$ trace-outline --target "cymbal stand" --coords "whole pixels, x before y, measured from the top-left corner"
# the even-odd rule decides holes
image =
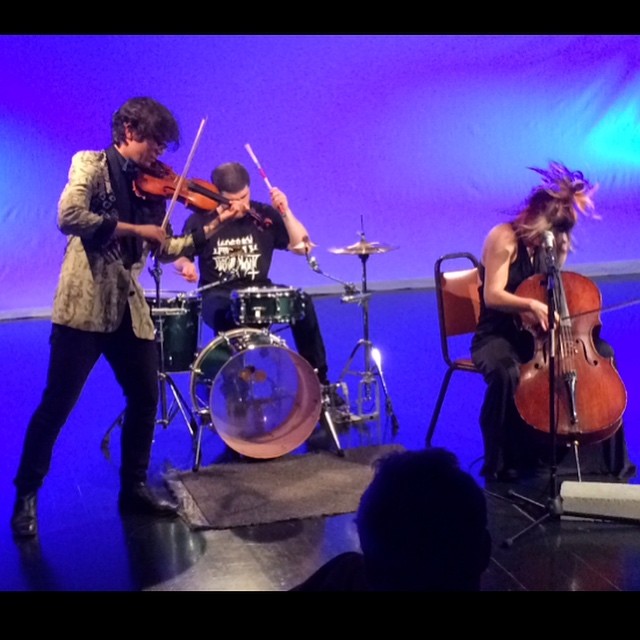
[[[179,411],[195,444],[198,429],[196,419],[179,388],[171,376],[166,370],[164,346],[164,319],[161,310],[160,282],[162,270],[155,256],[153,267],[148,269],[154,279],[156,294],[151,312],[155,327],[156,341],[158,345],[159,357],[158,379],[159,385],[159,411],[156,420],[156,424],[166,428],[171,424]],[[110,457],[109,448],[111,433],[115,427],[123,425],[125,410],[123,410],[105,433],[101,442],[101,450],[107,459]],[[169,407],[167,385],[173,397],[173,402]]]
[[[380,382],[385,398],[385,410],[392,423],[392,434],[396,435],[400,430],[380,364],[379,351],[374,347],[369,334],[369,300],[371,295],[367,289],[367,275],[366,264],[370,254],[359,254],[362,266],[362,280],[361,291],[359,295],[344,295],[343,302],[357,302],[361,305],[363,321],[363,338],[358,341],[352,351],[342,371],[339,380],[343,381],[348,374],[359,376],[357,407],[359,419],[363,421],[377,420],[380,415],[380,402],[378,382]],[[351,371],[350,368],[356,354],[361,347],[364,352],[364,371]],[[361,242],[366,243],[365,233],[361,232]],[[366,411],[364,406],[374,407],[374,411]],[[372,357],[375,350],[376,358]]]

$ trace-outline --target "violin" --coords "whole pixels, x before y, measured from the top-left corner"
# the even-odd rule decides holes
[[[521,365],[520,378],[515,398],[517,408],[524,421],[541,432],[552,433],[550,400],[555,404],[555,432],[561,441],[591,443],[599,442],[612,436],[620,426],[627,401],[626,389],[611,358],[602,356],[598,351],[594,339],[594,330],[600,327],[601,294],[596,285],[588,278],[576,273],[564,272],[561,279],[558,272],[552,300],[560,316],[554,345],[551,344],[551,332],[533,334],[535,342],[532,359]],[[535,274],[522,282],[516,290],[515,295],[547,301],[547,275]],[[550,390],[550,362],[554,353],[554,392]]]
[[[157,160],[152,167],[141,169],[134,181],[134,191],[138,197],[147,198],[145,197],[173,198],[180,178],[170,167]],[[220,194],[220,190],[213,184],[201,179],[185,179],[176,198],[190,209],[207,212],[213,211],[219,204],[230,205],[231,201]],[[271,220],[263,216],[251,207],[247,212],[259,228],[264,228],[271,225]]]
[[[134,181],[134,192],[140,197],[144,198],[149,197],[170,198],[174,196],[180,177],[169,166],[157,160],[151,167],[141,169]],[[183,184],[176,198],[189,208],[205,211],[211,211],[221,204],[230,204],[229,200],[221,195],[219,189],[211,183],[198,179],[186,179]]]

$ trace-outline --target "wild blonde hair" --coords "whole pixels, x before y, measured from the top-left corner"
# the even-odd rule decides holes
[[[550,162],[548,170],[528,167],[543,176],[543,184],[534,188],[526,200],[523,209],[517,214],[512,223],[517,237],[529,244],[541,236],[543,232],[566,233],[570,241],[571,232],[581,214],[599,220],[592,197],[600,185],[592,185],[580,171],[571,171],[560,162]]]

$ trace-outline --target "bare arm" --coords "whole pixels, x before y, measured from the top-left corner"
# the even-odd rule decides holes
[[[517,239],[510,225],[502,224],[493,228],[488,234],[483,247],[482,260],[485,268],[484,285],[484,301],[487,307],[514,314],[522,314],[525,321],[534,325],[540,325],[543,330],[548,330],[548,309],[546,304],[533,298],[525,298],[506,291],[510,266],[516,257],[517,249]]]
[[[311,246],[308,231],[302,222],[298,220],[290,209],[286,195],[278,189],[273,187],[270,192],[272,204],[281,214],[284,224],[289,236],[288,250],[299,255],[304,255],[310,252]]]

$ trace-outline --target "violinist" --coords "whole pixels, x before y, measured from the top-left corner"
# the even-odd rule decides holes
[[[172,517],[176,515],[175,505],[158,497],[147,482],[158,399],[158,376],[159,362],[154,326],[139,278],[150,250],[156,251],[159,260],[168,262],[205,240],[204,235],[191,234],[174,238],[163,225],[166,203],[164,199],[145,199],[133,188],[138,172],[153,165],[168,146],[177,147],[179,143],[179,128],[175,117],[164,105],[149,97],[136,97],[127,101],[114,113],[111,125],[112,145],[101,151],[80,151],[73,156],[67,181],[58,203],[57,225],[68,238],[53,304],[49,362],[46,384],[41,400],[29,422],[15,480],[17,495],[11,521],[12,533],[19,538],[33,538],[38,534],[37,495],[51,464],[53,448],[59,433],[76,403],[90,373],[100,356],[104,355],[124,393],[126,404],[122,426],[119,505],[120,512]]]
[[[534,274],[546,272],[543,239],[550,231],[554,236],[555,263],[559,270],[563,266],[572,247],[572,232],[580,216],[595,216],[593,198],[598,185],[591,185],[581,172],[569,170],[560,163],[551,162],[548,169],[532,169],[542,176],[542,184],[534,188],[511,221],[498,224],[491,229],[484,240],[480,268],[480,319],[471,345],[472,359],[481,372],[487,385],[480,416],[480,423],[484,448],[484,463],[480,474],[489,480],[512,481],[534,473],[545,462],[548,445],[535,438],[532,428],[520,417],[514,398],[520,379],[521,365],[532,357],[532,335],[525,327],[542,332],[549,330],[549,312],[547,304],[538,299],[520,296],[515,293],[521,283]],[[635,466],[629,462],[623,427],[603,442],[580,447],[580,472],[628,478],[635,474]],[[593,336],[595,348],[604,357],[613,358],[613,348],[601,338],[598,326]]]
[[[212,183],[227,202],[219,204],[210,211],[197,211],[188,216],[182,232],[187,234],[201,228],[216,227],[214,234],[201,249],[188,258],[183,256],[174,263],[181,275],[189,282],[197,282],[202,291],[202,320],[216,333],[239,328],[233,316],[230,297],[233,290],[254,287],[283,286],[273,284],[269,276],[274,251],[290,251],[302,256],[311,250],[308,231],[302,222],[292,212],[285,194],[275,187],[270,190],[271,205],[251,200],[250,177],[244,165],[230,161],[215,168],[211,177]],[[298,353],[316,370],[320,382],[330,394],[327,361],[325,347],[312,298],[302,291],[304,316],[290,326]],[[198,264],[193,261],[196,256]]]

